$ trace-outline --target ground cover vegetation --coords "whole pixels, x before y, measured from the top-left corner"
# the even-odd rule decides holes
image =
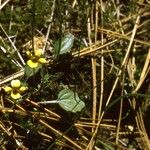
[[[47,0],[1,0],[0,3],[0,149],[5,150],[9,149],[50,150],[127,150],[150,150],[150,79],[150,0]]]

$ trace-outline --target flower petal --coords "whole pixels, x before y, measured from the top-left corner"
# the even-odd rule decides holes
[[[41,63],[47,63],[46,59],[44,58],[39,58],[38,62]]]
[[[38,62],[33,62],[32,60],[28,60],[27,63],[29,67],[33,68],[37,68],[38,66]]]
[[[3,88],[5,92],[9,93],[10,92],[12,91],[12,88],[8,86],[7,86]]]
[[[27,90],[28,88],[29,87],[22,86],[19,90],[19,92],[23,92]]]
[[[36,57],[40,57],[42,54],[42,49],[38,49],[34,51],[34,54]]]
[[[11,93],[11,97],[14,99],[18,99],[22,97],[21,96],[20,93],[15,93],[15,95],[12,91]]]
[[[17,80],[12,80],[11,82],[11,86],[14,88],[19,88],[21,84],[20,80],[16,79]]]

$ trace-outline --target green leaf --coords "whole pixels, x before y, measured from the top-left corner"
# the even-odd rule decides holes
[[[58,55],[64,54],[68,52],[70,52],[71,49],[73,45],[74,39],[74,35],[70,33],[68,33],[60,40],[62,41],[58,40],[55,44],[54,48],[54,52],[57,58]],[[60,43],[61,41],[61,45]]]
[[[77,93],[72,91],[71,90],[66,88],[59,92],[58,97],[58,102],[59,106],[63,108],[64,110],[69,111],[74,113],[79,112],[85,107],[85,103],[81,100],[80,99]]]
[[[25,75],[27,79],[32,76],[39,71],[40,67],[41,69],[40,65],[36,68],[35,69],[31,68],[27,65],[25,67]]]

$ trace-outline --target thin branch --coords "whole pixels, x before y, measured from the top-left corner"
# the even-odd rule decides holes
[[[7,0],[2,4],[0,6],[0,12],[2,10],[9,1],[10,1],[12,0]]]

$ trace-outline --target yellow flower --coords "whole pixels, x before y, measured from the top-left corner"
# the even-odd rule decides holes
[[[24,86],[21,86],[21,84],[20,80],[16,79],[18,80],[12,80],[10,85],[12,86],[8,87],[10,86],[7,86],[2,89],[6,90],[4,91],[11,94],[9,95],[14,99],[16,100],[17,99],[21,98],[21,93],[27,90],[28,88]]]
[[[26,53],[29,58],[28,62],[27,60],[27,65],[32,68],[37,68],[40,64],[44,64],[47,63],[46,59],[42,57],[42,49],[38,49],[34,51],[33,56],[28,50]]]

